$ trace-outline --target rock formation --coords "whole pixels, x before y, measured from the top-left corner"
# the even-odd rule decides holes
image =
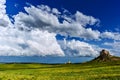
[[[104,61],[105,60],[107,59],[108,60],[111,56],[109,52],[109,51],[103,49],[100,53],[100,54],[99,58]]]
[[[113,56],[109,53],[110,52],[104,49],[100,52],[100,55],[96,58],[93,60],[91,61],[100,61],[98,62],[103,61],[115,61],[120,60],[120,57]]]

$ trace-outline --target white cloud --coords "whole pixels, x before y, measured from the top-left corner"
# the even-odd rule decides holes
[[[1,15],[6,13],[6,9],[5,11],[6,6],[4,5],[6,2],[6,0],[0,0],[0,11],[1,9],[0,13]]]
[[[61,49],[58,43],[57,42],[56,37],[55,39],[55,34],[47,32],[48,31],[42,31],[35,29],[37,30],[33,30],[29,32],[23,31],[21,31],[17,29],[2,27],[0,27],[1,32],[0,35],[0,55],[9,56],[22,56],[20,55],[27,56],[35,56],[33,55],[42,56],[50,55],[57,56],[64,56],[64,52]]]
[[[66,36],[68,36],[68,35],[72,37],[78,37],[82,38],[86,40],[93,39],[97,39],[97,40],[101,38],[104,38],[116,40],[120,40],[120,34],[116,32],[106,32],[108,31],[101,33],[99,32],[101,31],[96,30],[91,29],[93,28],[86,28],[87,25],[93,25],[99,23],[99,20],[91,16],[84,15],[84,14],[78,11],[73,15],[70,15],[70,17],[64,14],[63,14],[60,12],[55,8],[52,9],[48,6],[44,5],[40,5],[37,7],[31,6],[29,7],[25,7],[25,10],[27,13],[28,14],[21,12],[15,16],[15,25],[18,27],[34,28],[38,28],[42,30],[49,30],[47,31],[52,32]],[[61,17],[63,18],[63,22],[60,22],[59,19]],[[55,14],[59,14],[59,16],[57,15]]]
[[[42,30],[49,30],[47,31],[52,32],[66,36],[70,35],[70,36],[74,37],[78,37],[86,39],[98,39],[100,34],[100,32],[96,30],[92,30],[92,28],[85,28],[87,24],[88,25],[92,25],[96,24],[99,20],[94,18],[95,17],[89,16],[87,16],[78,11],[74,14],[76,15],[71,15],[76,19],[73,19],[67,16],[66,15],[66,18],[64,14],[59,15],[59,16],[55,14],[59,14],[60,12],[55,8],[51,9],[50,7],[43,5],[37,7],[31,6],[29,7],[25,7],[25,10],[27,13],[28,14],[21,12],[15,16],[14,15],[15,19],[15,24],[17,27],[22,25],[24,28],[25,26],[31,28],[31,27],[34,28],[38,28]],[[63,18],[63,22],[60,22],[59,19],[61,17]]]
[[[116,41],[112,42],[105,42],[103,45],[110,47],[108,48],[110,52],[114,55],[116,55],[120,56],[120,41]]]
[[[104,38],[106,38],[116,40],[120,40],[120,33],[116,32],[110,32],[106,31],[106,32],[101,33],[101,37]]]
[[[48,33],[50,32],[44,30],[44,31],[37,29],[33,29],[30,31],[20,30],[12,24],[9,18],[6,13],[6,4],[5,6],[6,0],[0,0],[0,56],[35,56],[33,55],[41,56],[45,56],[49,55],[56,56],[64,56],[64,52],[61,49],[58,43],[57,42],[56,37],[55,39],[56,34],[52,33]],[[29,15],[27,18],[24,14],[24,16],[20,16],[21,18],[28,19]],[[19,25],[19,26],[23,26],[21,25],[23,24]],[[16,26],[18,26],[17,24]],[[31,26],[33,26],[32,24]]]
[[[92,45],[88,43],[80,41],[75,40],[67,41],[64,39],[64,41],[59,41],[59,43],[64,51],[66,52],[64,53],[68,56],[94,56],[94,57],[99,55],[99,50],[94,48],[97,46],[93,45]]]
[[[10,27],[11,23],[8,16],[7,17],[6,10],[6,4],[5,6],[6,0],[0,0],[0,26],[4,26],[5,27],[9,25]]]
[[[49,55],[56,56],[94,56],[98,55],[98,50],[99,52],[101,48],[98,46],[89,44],[89,43],[74,40],[68,41],[64,40],[64,41],[58,41],[57,43],[56,37],[55,39],[56,34],[60,34],[66,36],[77,37],[82,38],[86,40],[96,39],[103,38],[107,38],[116,40],[120,40],[120,36],[119,33],[109,32],[105,32],[101,33],[97,30],[93,30],[92,28],[88,28],[85,26],[90,25],[94,25],[100,22],[99,21],[99,20],[91,16],[84,15],[84,14],[78,11],[73,15],[69,14],[69,16],[65,14],[69,11],[60,12],[55,8],[53,8],[53,9],[48,6],[44,5],[40,5],[36,7],[35,7],[30,4],[29,3],[30,7],[25,7],[25,9],[26,13],[20,12],[16,15],[14,17],[15,21],[14,24],[12,24],[8,16],[7,16],[5,8],[6,8],[5,2],[7,2],[5,0],[1,0],[0,3],[0,53],[1,51],[0,55],[7,56],[31,56],[35,55],[40,56],[45,56]],[[59,18],[61,18],[63,19],[61,22]],[[118,47],[117,51],[119,49]]]
[[[120,42],[113,41],[115,42],[111,43],[105,42],[104,45],[112,46],[112,47],[116,48],[120,48]]]
[[[95,17],[85,15],[82,13],[78,11],[77,11],[75,15],[76,21],[77,22],[81,24],[82,26],[86,27],[87,24],[92,25],[93,25],[97,22],[99,22],[99,20],[94,18]]]
[[[53,13],[57,15],[58,15],[62,13],[60,12],[55,8],[52,9],[52,13]]]

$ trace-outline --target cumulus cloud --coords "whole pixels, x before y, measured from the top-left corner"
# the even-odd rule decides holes
[[[65,40],[60,41],[56,40],[56,34],[59,34],[64,36],[77,37],[82,38],[86,40],[90,40],[104,38],[108,38],[118,40],[120,40],[120,36],[119,33],[106,32],[100,33],[101,32],[97,30],[93,30],[92,28],[87,28],[87,25],[95,25],[100,22],[99,21],[99,20],[91,16],[85,15],[82,13],[78,11],[74,14],[73,15],[71,14],[67,15],[67,13],[70,13],[66,10],[65,10],[62,12],[55,8],[50,8],[49,6],[45,5],[39,5],[36,7],[29,4],[30,7],[24,7],[24,8],[26,12],[27,13],[21,12],[13,17],[15,21],[14,20],[12,24],[6,13],[6,6],[5,4],[6,0],[0,0],[0,55],[7,56],[33,56],[37,55],[38,56],[45,56],[49,55],[56,56],[97,56],[101,48],[99,46],[93,45],[90,44],[85,42],[74,40],[69,41]]]
[[[64,56],[64,52],[61,49],[55,37],[57,35],[54,33],[49,33],[48,31],[44,30],[44,31],[37,29],[33,29],[30,31],[20,30],[16,27],[17,25],[16,26],[10,22],[9,18],[6,13],[6,6],[5,4],[6,0],[0,0],[0,56],[35,56],[33,55],[42,56],[50,55],[57,56]],[[27,20],[27,17],[23,16],[21,16],[21,18],[25,17]],[[32,24],[31,26],[33,26]]]
[[[105,42],[104,41],[103,46],[105,46],[105,48],[109,50],[111,53],[111,54],[120,56],[119,52],[120,54],[120,33],[118,32],[110,32],[106,31],[106,32],[101,33],[101,38],[110,39],[115,41],[111,42]]]
[[[10,22],[9,18],[6,13],[6,8],[5,10],[6,7],[5,2],[6,4],[6,0],[0,0],[0,26],[4,26],[5,27],[9,25],[9,28],[11,26],[11,22]]]
[[[44,5],[40,5],[37,7],[31,5],[30,7],[25,7],[25,11],[28,13],[25,13],[21,12],[13,17],[15,17],[15,24],[16,26],[22,28],[20,27],[25,28],[26,26],[27,30],[29,28],[38,28],[42,30],[46,30],[50,32],[57,33],[55,34],[60,34],[64,36],[68,36],[68,35],[72,37],[78,37],[82,38],[86,40],[90,40],[94,39],[99,40],[100,38],[104,38],[116,40],[120,40],[120,33],[116,32],[108,32],[108,31],[101,33],[101,32],[97,30],[93,30],[92,28],[86,28],[87,25],[94,25],[99,23],[100,22],[99,19],[93,18],[95,17],[85,15],[82,13],[78,11],[73,15],[71,13],[69,16],[65,14],[68,13],[69,13],[68,11],[64,14],[61,13],[63,12],[59,12],[56,8],[53,8],[53,9],[48,6]],[[59,18],[62,18],[63,20],[61,23],[59,20]]]
[[[0,35],[0,55],[9,56],[35,56],[33,55],[42,56],[51,55],[56,56],[54,55],[59,56],[64,56],[64,52],[61,49],[56,40],[55,35],[57,34],[46,32],[48,31],[41,31],[37,29],[38,30],[33,30],[29,32],[23,31],[21,31],[17,29],[12,28],[8,28],[0,27],[1,32]]]
[[[99,22],[99,20],[94,18],[95,17],[85,15],[82,13],[78,11],[77,11],[75,15],[76,21],[77,22],[81,24],[82,26],[86,27],[87,24],[92,25],[93,25],[97,22]]]
[[[106,38],[116,40],[120,40],[120,33],[116,32],[110,32],[106,31],[106,32],[101,33],[101,37],[104,38]]]
[[[92,30],[92,28],[85,28],[87,24],[88,25],[93,25],[100,21],[99,20],[94,18],[95,17],[89,16],[87,16],[78,11],[74,14],[76,15],[70,15],[74,17],[72,18],[68,17],[70,16],[65,16],[65,14],[61,14],[56,8],[51,9],[51,8],[45,5],[40,5],[42,6],[34,7],[36,6],[25,7],[25,10],[27,13],[20,12],[20,13],[13,17],[15,17],[15,25],[17,25],[17,27],[25,27],[34,28],[38,28],[42,30],[49,30],[47,31],[52,32],[66,36],[70,35],[70,36],[74,37],[78,37],[86,39],[98,39],[100,34],[100,32],[96,30]],[[63,21],[61,22],[60,23],[59,18],[63,18]]]
[[[108,46],[106,47],[110,47],[108,48],[113,55],[117,55],[120,56],[119,54],[120,52],[120,41],[116,41],[112,42],[106,42],[102,45]]]
[[[92,45],[88,43],[76,40],[74,40],[68,41],[64,39],[64,41],[59,41],[59,43],[64,51],[65,53],[65,55],[70,56],[94,56],[94,57],[99,55],[99,49],[95,49],[96,46],[94,45]]]

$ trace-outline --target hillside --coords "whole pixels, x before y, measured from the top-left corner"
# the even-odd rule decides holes
[[[100,56],[99,56],[93,60],[85,63],[69,64],[37,64],[33,63],[29,64],[18,63],[4,64],[0,64],[0,80],[120,80],[120,57],[116,57],[109,54],[111,53],[107,52],[109,51],[103,50],[100,52]]]
[[[120,57],[114,56],[109,53],[110,52],[106,50],[102,50],[100,53],[100,55],[96,58],[91,61],[104,62],[116,61],[120,61]]]
[[[10,64],[0,64],[0,80],[104,80],[102,79],[107,80],[120,80],[120,60],[119,62],[115,63],[117,62],[99,62],[101,63],[96,62],[96,63],[94,62],[78,64],[16,64],[18,63]]]

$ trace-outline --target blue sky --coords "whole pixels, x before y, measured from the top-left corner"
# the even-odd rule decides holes
[[[7,12],[8,14],[12,14],[12,15],[16,14],[20,11],[24,11],[23,7],[26,6],[26,2],[27,2],[35,6],[37,5],[41,5],[42,4],[50,6],[52,8],[56,8],[61,11],[63,8],[68,10],[69,11],[73,14],[77,11],[79,11],[87,15],[90,15],[95,17],[99,19],[100,19],[101,23],[100,22],[101,28],[98,29],[102,31],[108,30],[112,31],[114,30],[115,32],[117,27],[118,29],[120,26],[120,4],[119,6],[120,1],[118,0],[109,0],[111,1],[105,0],[97,0],[99,1],[94,0],[90,1],[86,0],[80,0],[76,1],[70,0],[69,2],[64,0],[38,0],[32,1],[34,0],[19,0],[21,1],[15,0],[8,0],[7,3],[8,7],[7,8]],[[17,7],[14,6],[17,5]]]
[[[0,42],[1,51],[3,51],[4,52],[0,54],[2,55],[23,56],[35,56],[33,55],[42,56],[94,56],[98,56],[100,50],[105,49],[109,50],[113,55],[117,55],[120,56],[120,50],[119,52],[120,46],[120,9],[119,0],[94,0],[90,1],[86,0],[76,0],[78,1],[70,0],[71,1],[63,0],[12,0],[1,0],[4,2],[0,2],[1,6],[2,7],[6,6],[6,8],[2,8],[3,13],[0,13],[1,16],[5,15],[5,17],[0,17],[1,22],[3,23],[0,23],[1,29],[2,29],[1,34],[3,39],[0,39],[1,43]],[[2,49],[7,48],[7,51],[2,50]],[[5,24],[8,23],[8,25]],[[5,35],[8,34],[10,35]],[[7,40],[10,39],[9,41]]]

